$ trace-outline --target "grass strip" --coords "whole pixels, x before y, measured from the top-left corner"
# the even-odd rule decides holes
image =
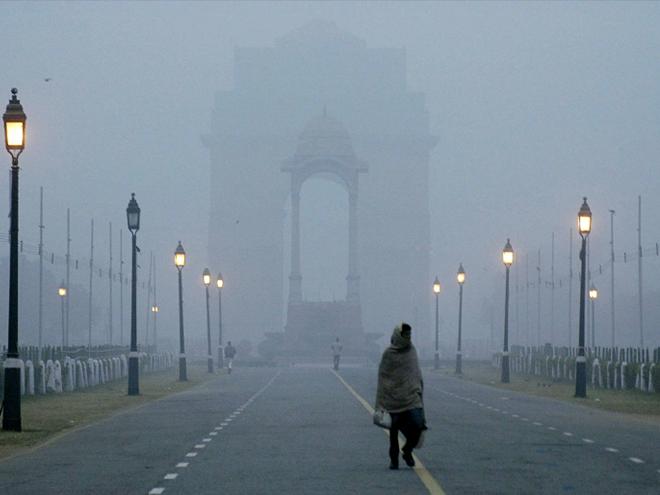
[[[660,422],[660,394],[642,392],[638,390],[624,390],[594,389],[588,384],[586,399],[574,397],[575,391],[575,383],[566,381],[553,381],[549,378],[529,375],[510,374],[510,383],[506,384],[500,381],[500,369],[494,367],[489,363],[463,361],[463,379],[505,390],[509,390],[525,394],[550,398],[619,413],[636,415],[655,422]],[[440,373],[453,375],[453,371],[441,368]]]
[[[178,382],[178,368],[140,375],[140,396],[127,396],[127,378],[70,393],[50,394],[43,396],[24,396],[21,402],[23,431],[19,433],[0,431],[0,459],[6,458],[37,446],[63,433],[95,422],[123,409],[137,407],[157,399],[191,388],[212,378],[217,377],[217,373],[212,375],[207,372],[206,364],[200,365],[188,363],[188,382]]]

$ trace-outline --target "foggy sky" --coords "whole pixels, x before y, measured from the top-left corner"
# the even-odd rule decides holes
[[[643,246],[652,248],[660,239],[659,155],[660,6],[656,3],[372,3],[245,3],[53,3],[3,3],[0,38],[5,49],[0,80],[0,97],[16,86],[28,117],[28,146],[21,158],[21,237],[36,244],[38,237],[38,190],[45,186],[46,249],[64,253],[66,207],[72,208],[73,252],[88,257],[90,216],[97,222],[97,255],[105,267],[108,222],[125,229],[125,207],[134,191],[143,211],[139,243],[143,250],[141,277],[146,277],[149,250],[156,253],[163,333],[174,332],[176,275],[170,256],[181,239],[191,262],[184,270],[187,329],[201,338],[203,301],[199,278],[207,257],[209,194],[209,156],[199,137],[208,130],[215,91],[233,88],[233,51],[236,46],[270,46],[278,38],[311,20],[324,19],[365,40],[369,47],[405,47],[409,89],[426,93],[432,132],[439,140],[431,156],[431,230],[433,246],[429,285],[436,273],[447,289],[441,294],[444,340],[453,341],[457,300],[455,272],[461,261],[469,275],[465,290],[466,336],[487,336],[484,306],[493,305],[498,332],[501,327],[503,272],[499,254],[509,236],[518,256],[514,270],[523,270],[524,256],[529,253],[531,277],[536,277],[536,251],[542,249],[543,280],[549,280],[551,234],[556,233],[556,278],[566,278],[568,271],[568,238],[583,196],[587,196],[593,212],[592,260],[606,264],[609,254],[609,209],[614,209],[617,253],[636,251],[637,194],[643,197]],[[636,324],[636,261],[617,265],[617,321],[623,333]],[[660,312],[654,308],[660,295],[660,257],[645,257],[646,340],[660,344]],[[344,278],[345,264],[335,267],[340,281],[324,283],[321,278],[333,265],[325,263],[307,282],[327,299]],[[594,278],[601,290],[598,323],[609,337],[609,273]],[[557,289],[556,321],[565,321],[566,291]],[[325,186],[314,189],[326,205],[342,195]],[[8,174],[1,174],[1,190],[8,192]],[[85,284],[86,275],[79,271],[77,283]],[[57,280],[64,270],[55,266]],[[634,328],[629,343],[636,343]]]

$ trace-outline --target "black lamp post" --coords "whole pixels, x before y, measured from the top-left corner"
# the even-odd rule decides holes
[[[502,260],[506,268],[505,299],[504,333],[503,353],[502,360],[501,383],[510,383],[509,357],[508,334],[508,323],[509,301],[509,277],[510,267],[513,263],[514,259],[514,253],[509,239],[508,239],[502,253]]]
[[[184,335],[183,312],[182,283],[182,270],[186,262],[186,255],[180,240],[175,251],[174,259],[175,265],[178,270],[178,281],[179,303],[179,317],[180,343],[179,366],[179,381],[187,381],[187,373],[185,349]]]
[[[209,301],[209,286],[211,282],[211,275],[209,270],[205,267],[203,274],[203,282],[205,286],[206,306],[207,330],[207,356],[208,372],[213,374],[213,358],[211,348],[210,318]]]
[[[217,280],[219,311],[219,329],[218,350],[217,348],[218,356],[218,369],[221,370],[224,365],[223,345],[222,322],[222,290],[224,286],[224,281],[221,273],[219,272]]]
[[[19,204],[18,200],[19,172],[18,159],[25,146],[26,115],[20,102],[17,97],[17,88],[11,88],[12,96],[3,115],[6,148],[12,158],[11,171],[10,242],[9,304],[8,309],[8,345],[6,357],[4,364],[4,392],[2,429],[8,431],[21,431],[20,363],[18,349],[18,229],[19,221],[18,210]]]
[[[463,290],[463,286],[466,276],[461,262],[457,274],[457,281],[459,285],[459,305],[458,328],[458,336],[456,360],[456,368],[455,373],[459,375],[462,374],[462,312]]]
[[[432,288],[435,295],[435,346],[434,365],[434,369],[439,369],[439,324],[438,301],[438,296],[441,290],[441,285],[436,275]]]
[[[581,398],[586,398],[586,369],[585,346],[585,301],[586,279],[586,248],[587,238],[591,230],[592,224],[592,218],[591,211],[587,203],[587,198],[584,196],[582,205],[578,213],[578,230],[582,239],[580,255],[581,266],[580,287],[579,334],[578,351],[578,355],[576,359],[576,381],[575,396]]]
[[[128,228],[132,236],[132,269],[131,292],[131,339],[129,356],[128,383],[128,395],[139,395],[139,354],[137,348],[137,319],[136,315],[137,307],[137,252],[136,235],[140,225],[140,209],[135,198],[135,194],[133,192],[126,211],[127,217]]]
[[[67,290],[63,281],[58,289],[58,294],[61,300],[61,314],[62,336],[62,351],[64,354],[64,350],[66,343],[65,316],[65,298],[67,294]]]

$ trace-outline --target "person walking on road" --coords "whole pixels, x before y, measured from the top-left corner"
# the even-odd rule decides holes
[[[339,370],[339,366],[340,358],[343,347],[340,341],[339,337],[336,337],[336,340],[331,346],[332,351],[333,355],[333,366],[335,371]]]
[[[224,352],[224,356],[227,360],[227,364],[228,374],[231,374],[232,370],[232,365],[233,359],[236,354],[236,350],[234,346],[232,345],[231,341],[228,341],[227,345],[225,348]]]
[[[398,434],[400,430],[407,439],[402,451],[402,457],[408,466],[413,467],[415,463],[412,453],[413,449],[417,446],[422,433],[426,428],[423,404],[423,380],[418,361],[417,352],[411,341],[411,325],[402,322],[392,333],[391,344],[383,353],[379,367],[377,391],[375,408],[384,410],[390,414],[391,418],[389,450],[390,461],[390,469],[398,469],[399,461],[399,447]]]

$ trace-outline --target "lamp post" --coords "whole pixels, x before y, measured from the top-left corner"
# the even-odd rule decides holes
[[[592,227],[592,218],[591,211],[587,203],[587,198],[584,196],[582,205],[578,213],[578,230],[582,239],[580,255],[581,265],[580,288],[579,332],[578,353],[576,360],[576,381],[575,396],[581,398],[586,398],[586,369],[585,346],[585,296],[586,274],[586,247],[587,239]]]
[[[182,284],[182,270],[186,262],[186,255],[180,240],[175,251],[174,258],[174,262],[178,272],[179,313],[180,352],[179,357],[179,381],[187,381],[187,373],[184,336],[183,311]]]
[[[224,365],[223,345],[222,322],[222,290],[224,286],[224,281],[221,273],[219,273],[217,280],[219,311],[219,331],[218,346],[217,350],[218,354],[218,369],[221,370]]]
[[[207,356],[208,372],[213,374],[213,358],[211,350],[210,318],[209,301],[209,286],[211,282],[211,275],[209,270],[206,267],[203,272],[203,284],[205,285],[206,307],[207,331]]]
[[[61,300],[61,313],[62,335],[62,349],[63,353],[66,343],[65,316],[65,298],[67,294],[67,290],[63,281],[58,289],[58,294]]]
[[[591,309],[591,343],[592,349],[595,349],[595,304],[598,297],[598,291],[596,287],[592,284],[588,292],[590,301]]]
[[[438,301],[438,296],[441,290],[441,285],[436,275],[432,288],[435,295],[435,348],[434,365],[434,369],[439,369],[439,324]]]
[[[21,431],[20,374],[20,363],[18,349],[18,226],[19,222],[18,211],[18,185],[19,173],[18,158],[25,148],[26,124],[26,117],[21,104],[17,97],[17,88],[11,88],[12,96],[3,115],[6,148],[12,158],[11,169],[10,241],[9,303],[8,308],[8,344],[6,356],[4,363],[4,389],[2,429],[6,431]]]
[[[514,253],[509,238],[502,252],[502,260],[506,268],[505,297],[504,328],[504,337],[502,363],[501,378],[501,383],[510,383],[508,334],[508,323],[509,301],[509,276],[510,268],[514,260]]]
[[[136,314],[137,308],[137,251],[136,236],[140,226],[140,209],[135,198],[135,193],[132,193],[126,212],[128,228],[132,236],[132,266],[131,270],[132,274],[131,287],[131,339],[129,357],[128,382],[128,395],[139,395],[139,354],[137,348],[137,318]]]
[[[456,368],[455,373],[459,375],[462,374],[462,312],[463,290],[463,286],[466,276],[461,262],[457,274],[457,281],[459,285],[459,305],[458,328],[458,338],[456,360]]]
[[[151,310],[153,315],[153,329],[154,327],[153,336],[153,352],[156,353],[157,351],[157,315],[159,311],[159,306],[155,304],[151,306]]]

